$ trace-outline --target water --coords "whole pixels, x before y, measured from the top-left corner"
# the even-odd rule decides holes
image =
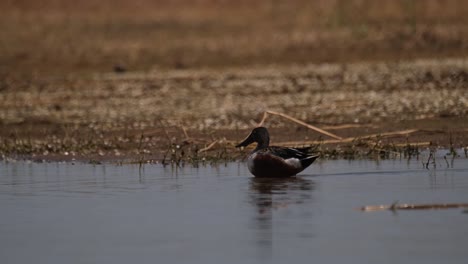
[[[365,205],[390,204],[397,200],[403,203],[468,203],[468,160],[464,158],[455,159],[452,168],[447,168],[445,161],[439,158],[437,168],[424,169],[418,160],[355,161],[320,161],[314,164],[299,177],[287,180],[261,180],[251,177],[244,163],[231,163],[214,167],[186,167],[176,170],[158,165],[147,165],[141,170],[136,166],[127,166],[47,163],[43,164],[21,162],[0,164],[0,257],[4,263],[261,263],[465,263],[468,259],[468,214],[462,209],[405,211],[362,212],[356,209]]]

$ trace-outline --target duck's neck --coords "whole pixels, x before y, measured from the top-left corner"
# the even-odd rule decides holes
[[[257,142],[257,145],[254,151],[255,151],[266,148],[269,146],[269,138],[265,138],[260,140]]]

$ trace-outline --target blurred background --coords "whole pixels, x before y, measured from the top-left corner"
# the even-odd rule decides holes
[[[461,0],[221,0],[42,0],[1,0],[0,5],[0,138],[0,153],[82,153],[87,159],[92,152],[99,157],[122,152],[141,153],[142,140],[148,143],[144,153],[155,153],[154,149],[165,150],[168,144],[193,143],[195,151],[217,141],[221,151],[234,150],[234,142],[240,139],[260,121],[265,111],[276,111],[329,130],[343,137],[352,137],[413,129],[413,138],[404,133],[385,144],[413,142],[422,145],[438,144],[466,146],[468,117],[468,2]],[[272,115],[265,124],[277,135],[272,141],[319,140],[322,135]]]
[[[235,0],[97,0],[74,1],[66,0],[2,0],[0,4],[0,70],[2,74],[21,73],[60,74],[71,72],[107,72],[120,67],[131,70],[150,70],[156,68],[188,68],[280,64],[390,60],[422,58],[439,58],[449,56],[465,56],[468,46],[468,2],[461,0],[294,0],[261,0],[257,1]]]

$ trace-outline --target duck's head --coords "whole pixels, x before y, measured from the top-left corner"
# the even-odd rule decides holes
[[[269,143],[269,135],[268,130],[264,127],[258,127],[254,129],[253,129],[251,133],[248,135],[246,139],[237,145],[235,146],[238,147],[244,147],[249,145],[255,142],[257,142],[257,149],[264,148],[268,147]]]

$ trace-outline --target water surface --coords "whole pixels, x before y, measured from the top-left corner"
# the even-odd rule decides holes
[[[217,166],[172,168],[159,165],[133,166],[97,165],[62,163],[0,163],[0,255],[3,263],[263,263],[465,263],[468,258],[468,214],[461,209],[363,213],[356,208],[366,205],[400,203],[468,203],[468,159],[458,158],[448,167],[443,159],[438,158],[438,167],[425,169],[419,160],[350,161],[340,160],[318,161],[298,177],[285,180],[262,180],[251,177],[244,163],[230,163]]]

